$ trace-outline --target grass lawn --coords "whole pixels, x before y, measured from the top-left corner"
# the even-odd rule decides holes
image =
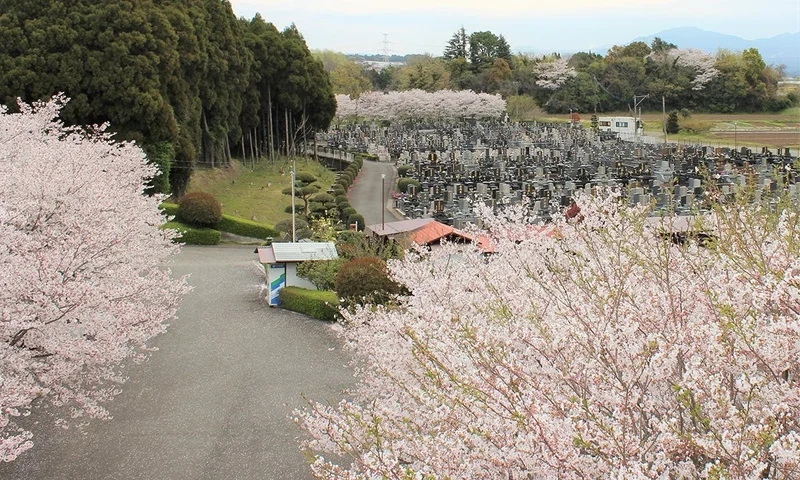
[[[281,193],[284,188],[291,186],[291,174],[292,162],[285,159],[277,159],[274,163],[264,159],[253,167],[249,162],[246,166],[235,160],[230,168],[210,168],[199,165],[193,174],[187,192],[200,191],[211,193],[221,203],[224,213],[272,225],[281,220],[290,219],[291,215],[285,212],[285,208],[291,205],[291,197]],[[308,172],[318,178],[321,191],[325,191],[335,181],[335,174],[317,162],[303,158],[296,158],[297,172]],[[302,209],[302,201],[298,199],[295,206]]]

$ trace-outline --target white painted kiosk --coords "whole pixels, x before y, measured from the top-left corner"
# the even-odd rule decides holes
[[[294,286],[316,290],[315,286],[307,280],[297,276],[297,264],[307,261],[332,260],[339,258],[334,242],[301,242],[294,243],[274,243],[269,246],[257,248],[259,262],[265,267],[266,279],[269,289],[269,294],[268,298],[270,306],[279,306],[279,291],[286,286]]]

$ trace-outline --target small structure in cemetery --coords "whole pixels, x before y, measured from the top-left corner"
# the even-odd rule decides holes
[[[309,261],[332,260],[339,258],[334,242],[304,242],[292,243],[274,243],[268,246],[257,248],[256,252],[260,262],[265,268],[269,290],[268,300],[270,306],[279,306],[279,294],[281,289],[287,286],[295,286],[315,290],[317,289],[311,282],[297,275],[297,267],[300,263]]]
[[[414,244],[421,246],[435,247],[443,241],[462,243],[475,243],[482,251],[488,251],[490,246],[487,238],[477,236],[437,221],[432,218],[421,218],[378,224],[367,226],[367,232],[376,237],[397,242],[400,245],[407,248]]]

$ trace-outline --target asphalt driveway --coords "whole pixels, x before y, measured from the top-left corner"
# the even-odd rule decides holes
[[[303,434],[288,418],[294,408],[305,405],[303,396],[336,404],[354,380],[345,354],[332,326],[294,313],[271,308],[259,299],[263,275],[258,273],[252,246],[185,247],[171,267],[176,275],[189,274],[194,291],[187,296],[167,333],[152,343],[160,349],[146,363],[128,368],[130,378],[117,398],[108,406],[114,418],[108,421],[93,421],[83,429],[62,430],[52,425],[46,412],[36,412],[35,447],[10,464],[0,464],[1,479],[310,479],[311,472],[295,440]]]

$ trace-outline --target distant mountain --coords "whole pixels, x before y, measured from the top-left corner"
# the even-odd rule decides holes
[[[785,65],[787,76],[800,76],[800,32],[791,34],[787,33],[768,38],[749,40],[737,36],[718,33],[693,27],[680,27],[662,31],[652,35],[637,38],[633,40],[649,43],[656,37],[674,44],[681,48],[695,48],[712,53],[720,49],[739,51],[753,47],[757,48],[767,64],[776,65]]]

